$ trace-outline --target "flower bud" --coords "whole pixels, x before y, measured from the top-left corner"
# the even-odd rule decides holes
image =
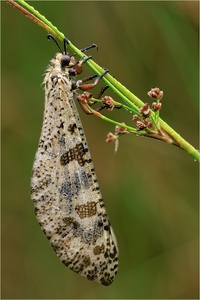
[[[159,101],[161,100],[164,94],[163,91],[162,92],[159,88],[155,87],[157,88],[151,88],[151,89],[147,94],[150,98],[154,98],[158,100]]]
[[[115,106],[114,103],[114,99],[113,101],[112,97],[108,96],[104,96],[102,99],[102,104],[110,111],[112,111]]]
[[[123,134],[127,132],[127,129],[120,126],[116,125],[115,129],[115,133],[116,135]],[[126,125],[125,124],[124,121],[122,124]]]
[[[139,116],[135,114],[135,116],[134,114],[132,120],[135,121],[135,122],[140,120],[140,117]]]
[[[152,106],[152,110],[155,112],[160,110],[162,106],[162,103],[158,102],[160,103],[154,102],[153,101],[151,108]]]
[[[150,116],[150,110],[149,105],[150,104],[146,103],[140,108],[139,112],[146,118]]]
[[[116,140],[117,138],[117,136],[110,132],[107,134],[107,137],[106,142],[110,143]]]
[[[137,128],[138,131],[142,130],[146,128],[146,126],[142,121],[138,121],[136,122]]]

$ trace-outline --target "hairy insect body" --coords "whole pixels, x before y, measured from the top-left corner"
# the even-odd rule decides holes
[[[36,216],[41,227],[57,255],[67,267],[90,280],[94,280],[104,285],[108,285],[112,283],[117,272],[118,266],[118,250],[115,236],[109,222],[100,191],[84,132],[75,103],[75,93],[72,89],[72,81],[69,75],[69,65],[63,66],[62,59],[63,55],[59,53],[55,56],[47,70],[44,81],[45,89],[45,107],[43,123],[38,149],[35,157],[32,174],[31,183],[31,197],[34,202]]]

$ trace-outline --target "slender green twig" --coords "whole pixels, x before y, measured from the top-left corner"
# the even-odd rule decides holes
[[[134,128],[115,121],[106,117],[99,113],[95,113],[93,109],[92,112],[99,117],[116,125],[122,126],[122,127],[127,129],[129,133],[137,133],[138,135],[142,135],[159,139],[168,143],[175,145],[184,150],[193,157],[195,161],[200,161],[200,152],[185,140],[165,122],[159,117],[159,113],[154,113],[151,109],[150,118],[147,119],[150,120],[154,126],[154,129],[146,127],[146,130],[137,130]],[[118,81],[108,73],[103,78],[104,82],[125,102],[124,107],[128,110],[133,111],[136,115],[141,116],[140,111],[144,104],[139,98],[132,93]],[[15,1],[11,0],[7,0],[7,2],[19,10],[28,17],[42,27],[49,33],[53,34],[56,38],[62,41],[65,37],[63,33],[58,30],[57,28],[35,9],[23,0],[19,0]],[[104,69],[92,60],[89,60],[85,63],[98,75],[103,74]],[[83,58],[87,56],[76,47],[75,47],[70,40],[68,45],[70,49],[80,57]]]

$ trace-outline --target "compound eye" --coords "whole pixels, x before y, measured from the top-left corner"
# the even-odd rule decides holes
[[[65,54],[63,54],[61,60],[61,66],[64,67],[68,66],[69,64],[71,59],[70,56],[69,56]]]

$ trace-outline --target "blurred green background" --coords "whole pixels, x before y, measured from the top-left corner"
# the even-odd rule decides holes
[[[32,165],[40,134],[44,106],[43,75],[48,62],[58,50],[53,42],[47,42],[46,32],[5,2],[1,2],[2,16],[2,298],[44,299],[75,298],[190,299],[198,299],[198,164],[186,153],[177,148],[158,141],[129,135],[121,138],[118,152],[114,155],[114,144],[105,143],[106,134],[115,130],[110,124],[80,112],[97,173],[108,214],[117,237],[120,254],[119,272],[113,284],[106,288],[94,282],[90,282],[67,269],[57,258],[39,227],[36,220],[29,190]],[[43,14],[80,49],[95,42],[99,47],[99,51],[92,50],[89,52],[97,63],[109,69],[110,73],[145,102],[149,101],[146,93],[153,87],[157,86],[165,92],[161,117],[195,147],[198,148],[198,1],[115,2],[75,1],[32,1],[28,2]],[[131,125],[132,115],[120,110],[109,116]],[[83,76],[92,72],[85,66]],[[113,96],[110,90],[106,93]],[[104,85],[102,81],[98,88]]]

